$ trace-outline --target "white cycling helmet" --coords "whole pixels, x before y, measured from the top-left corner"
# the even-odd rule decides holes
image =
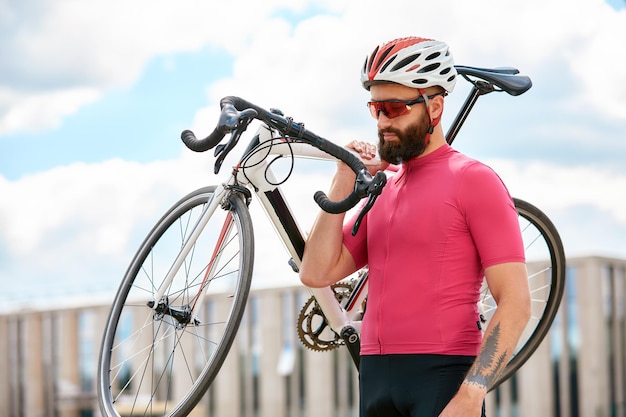
[[[369,90],[372,84],[387,83],[395,83],[423,90],[432,86],[439,86],[449,93],[453,91],[457,75],[452,56],[446,43],[430,39],[415,37],[406,37],[397,39],[377,46],[371,54],[367,57],[361,73],[361,81],[364,88]]]

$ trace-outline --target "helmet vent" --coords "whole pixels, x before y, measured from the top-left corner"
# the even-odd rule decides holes
[[[423,85],[428,83],[428,81],[427,79],[419,78],[421,79],[416,79],[412,80],[412,83],[418,85]]]
[[[393,45],[392,47],[387,48],[381,55],[376,63],[375,69],[376,68],[380,67],[380,66],[387,57],[392,50],[393,49]],[[378,72],[380,72],[379,70]]]
[[[379,72],[381,73],[385,71],[390,64],[396,59],[397,55],[395,55],[387,61],[380,70]]]
[[[449,73],[451,71],[451,67],[447,67],[445,68],[441,71],[440,72],[441,75],[445,75]]]
[[[409,56],[403,59],[395,65],[392,67],[391,72],[396,71],[399,69],[406,67],[407,65],[418,59],[421,54],[422,53],[418,53]]]
[[[435,52],[429,55],[424,59],[427,61],[429,61],[438,57],[441,55],[441,52]]]
[[[432,64],[431,64],[418,70],[417,73],[428,73],[433,71],[440,67],[441,64],[439,63],[434,63]]]
[[[369,64],[368,65],[366,61],[367,68],[367,72],[371,71],[374,59],[378,52],[378,48],[377,46],[370,56]]]

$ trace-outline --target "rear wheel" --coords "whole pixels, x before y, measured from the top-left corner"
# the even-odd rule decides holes
[[[131,416],[186,416],[197,405],[217,374],[231,346],[241,320],[249,292],[254,254],[252,224],[246,203],[240,194],[234,192],[213,213],[161,299],[156,301],[155,296],[184,244],[189,238],[201,216],[213,199],[215,187],[206,187],[185,196],[165,214],[150,232],[132,261],[117,292],[106,326],[100,354],[98,374],[98,393],[102,414],[108,417]],[[195,305],[200,305],[196,315],[190,314]]]
[[[534,352],[540,344],[549,330],[558,310],[565,286],[565,255],[561,239],[555,227],[548,217],[536,207],[525,201],[518,199],[514,199],[524,243],[532,305],[531,317],[520,339],[512,357],[505,368],[491,388],[493,389],[506,380],[522,366]],[[481,291],[481,298],[479,306],[485,319],[484,329],[497,308],[496,304],[484,281]]]

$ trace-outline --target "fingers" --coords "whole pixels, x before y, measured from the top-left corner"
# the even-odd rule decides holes
[[[377,157],[377,149],[376,145],[367,142],[361,141],[357,141],[355,140],[346,145],[347,148],[352,149],[359,153],[361,158],[366,159],[371,159]]]

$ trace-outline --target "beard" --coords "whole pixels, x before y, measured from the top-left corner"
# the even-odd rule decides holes
[[[381,159],[393,164],[400,164],[421,155],[425,150],[427,145],[426,138],[430,125],[430,119],[426,113],[422,119],[408,126],[403,130],[391,128],[383,129],[378,131],[379,141],[379,151]],[[393,133],[398,137],[399,141],[389,142],[384,140],[383,133]]]

